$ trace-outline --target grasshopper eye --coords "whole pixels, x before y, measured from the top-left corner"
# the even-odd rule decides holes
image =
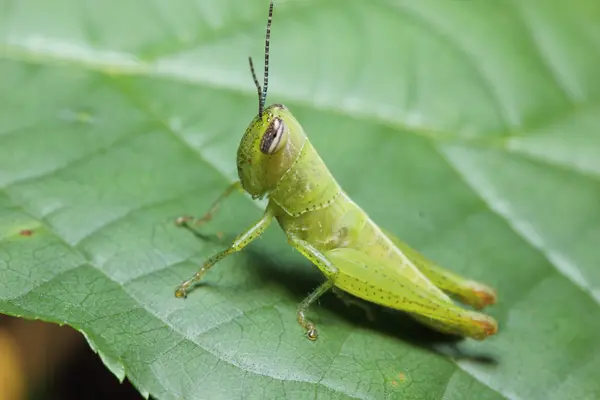
[[[260,149],[262,153],[268,154],[272,154],[278,151],[282,146],[286,142],[282,138],[286,132],[286,128],[284,123],[282,119],[276,116],[271,122],[267,128],[262,138],[260,145]]]

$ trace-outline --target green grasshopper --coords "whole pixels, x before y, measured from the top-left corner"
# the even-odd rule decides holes
[[[250,57],[250,69],[258,92],[259,106],[258,113],[246,130],[237,152],[237,167],[239,180],[229,186],[202,218],[184,217],[177,218],[177,225],[190,227],[189,222],[199,225],[211,219],[223,200],[236,190],[243,189],[256,199],[268,196],[268,204],[262,218],[236,238],[229,248],[209,258],[197,273],[178,287],[174,295],[185,299],[191,286],[201,280],[205,273],[219,261],[231,254],[240,251],[261,235],[275,218],[284,231],[290,244],[321,270],[327,279],[299,304],[296,318],[310,340],[316,340],[318,336],[315,324],[305,316],[309,307],[330,289],[341,296],[347,293],[370,302],[406,312],[425,324],[441,332],[482,340],[497,332],[497,322],[487,315],[460,307],[451,300],[451,296],[477,309],[496,303],[495,291],[483,284],[473,281],[441,268],[377,225],[340,187],[308,139],[302,127],[287,108],[279,103],[265,107],[268,83],[269,47],[273,5],[271,0],[269,10],[265,46],[264,85],[261,89]]]

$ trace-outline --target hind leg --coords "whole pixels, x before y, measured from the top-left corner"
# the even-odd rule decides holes
[[[479,310],[496,303],[496,291],[482,283],[468,279],[439,266],[388,232],[384,232],[412,262],[430,281],[445,292],[461,301]]]

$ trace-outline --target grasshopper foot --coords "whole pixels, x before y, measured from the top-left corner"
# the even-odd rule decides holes
[[[306,318],[304,314],[304,312],[300,311],[297,316],[298,321],[305,331],[306,336],[309,340],[314,341],[318,338],[318,332],[314,323]]]
[[[196,273],[189,279],[185,281],[176,289],[175,294],[176,298],[186,298],[190,287],[197,282],[200,281],[207,269],[206,264],[201,270]]]
[[[203,225],[208,222],[212,219],[212,215],[208,213],[202,217],[198,218],[190,216],[181,216],[176,218],[175,222],[176,226],[181,227],[191,227],[193,226],[197,228]]]
[[[177,288],[175,292],[175,296],[178,298],[184,298],[184,300],[187,296],[187,290],[181,286]]]
[[[193,217],[187,216],[181,216],[175,219],[175,225],[179,227],[183,227],[188,225],[189,221],[193,220]]]
[[[314,324],[310,323],[309,326],[306,331],[306,334],[309,340],[314,341],[318,338],[318,332],[315,327]]]

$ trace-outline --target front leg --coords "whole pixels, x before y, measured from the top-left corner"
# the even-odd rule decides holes
[[[190,225],[198,227],[211,220],[214,215],[218,210],[223,201],[229,197],[233,192],[241,188],[241,181],[236,181],[228,186],[224,192],[214,201],[210,208],[202,217],[182,216],[177,218],[175,222],[177,226],[187,227],[192,229]]]
[[[230,246],[229,248],[209,258],[203,265],[199,271],[195,273],[192,277],[182,283],[175,292],[175,296],[179,298],[185,298],[189,290],[189,287],[200,280],[206,272],[220,260],[231,254],[241,250],[265,231],[272,221],[273,215],[270,209],[268,208],[262,218],[252,226],[237,237]]]
[[[335,279],[338,272],[337,268],[329,261],[325,255],[309,243],[293,236],[289,236],[289,243],[303,255],[316,265],[325,275],[327,280],[316,289],[299,304],[297,311],[297,319],[299,323],[304,329],[309,340],[313,341],[318,338],[318,332],[313,322],[306,318],[306,313],[311,304],[318,300],[321,296],[334,287]]]

